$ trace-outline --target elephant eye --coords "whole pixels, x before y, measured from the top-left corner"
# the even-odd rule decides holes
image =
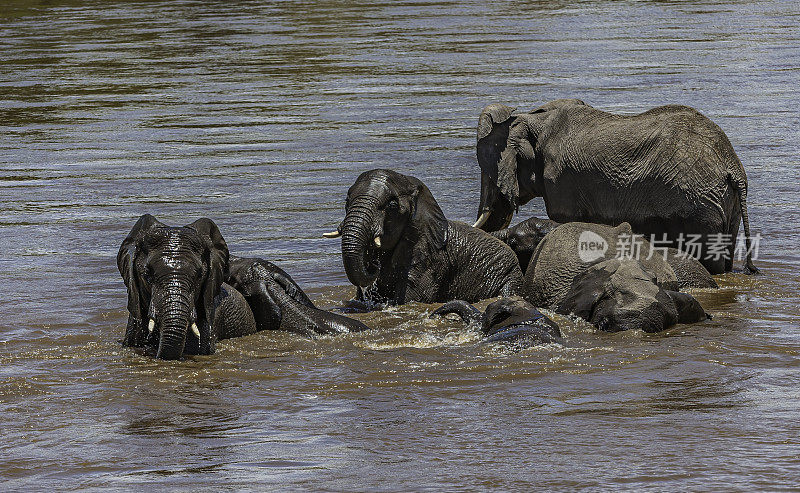
[[[395,209],[395,210],[399,208],[399,204],[397,200],[398,199],[392,199],[388,202],[387,207],[387,208],[391,209]]]

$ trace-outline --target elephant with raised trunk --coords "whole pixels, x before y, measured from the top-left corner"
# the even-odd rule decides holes
[[[528,113],[514,113],[514,108],[499,104],[488,105],[480,115],[477,132],[477,156],[481,171],[481,195],[476,226],[490,232],[505,228],[518,207],[536,197],[543,197],[549,218],[562,223],[577,221],[615,225],[628,221],[636,233],[660,238],[664,235],[677,248],[682,236],[698,235],[703,245],[700,261],[713,275],[731,270],[739,224],[743,222],[747,252],[744,268],[746,273],[757,273],[751,257],[750,227],[746,203],[748,187],[745,171],[726,135],[718,126],[694,109],[678,105],[661,106],[637,115],[623,116],[600,111],[576,99],[563,99],[550,102]],[[708,245],[723,240],[727,256],[706,255]]]
[[[121,245],[117,258],[117,265],[127,287],[129,316],[123,344],[131,347],[156,346],[156,357],[163,359],[178,359],[184,354],[213,354],[216,340],[254,333],[256,329],[252,312],[240,293],[224,282],[227,276],[229,256],[227,244],[212,220],[204,218],[182,227],[168,227],[149,214],[141,216]]]
[[[324,236],[341,238],[342,257],[347,276],[365,300],[382,303],[399,304],[414,301],[431,303],[461,299],[472,302],[499,295],[513,295],[519,288],[522,275],[514,252],[504,243],[488,234],[463,223],[448,221],[428,188],[419,179],[392,171],[379,169],[362,173],[348,191],[345,217],[336,231]]]

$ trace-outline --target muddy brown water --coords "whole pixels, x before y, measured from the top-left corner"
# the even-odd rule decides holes
[[[0,6],[0,425],[0,478],[3,489],[131,489],[467,490],[488,489],[776,490],[800,485],[800,390],[798,252],[800,121],[800,7],[792,1],[720,2],[296,2],[41,2],[12,0]],[[566,343],[514,352],[478,344],[476,334],[453,320],[431,321],[425,317],[436,306],[414,304],[359,316],[374,331],[313,341],[276,331],[219,343],[217,355],[176,362],[156,361],[119,345],[126,319],[125,290],[113,260],[119,245],[139,215],[148,211],[169,224],[186,224],[204,215],[217,221],[234,254],[266,256],[291,273],[321,306],[334,307],[352,295],[341,266],[338,243],[319,236],[339,223],[347,188],[361,171],[384,166],[425,180],[450,219],[474,220],[480,188],[474,149],[476,117],[486,103],[503,102],[527,109],[558,97],[576,97],[605,110],[633,113],[671,102],[698,107],[725,130],[748,171],[751,224],[760,235],[759,276],[720,275],[721,290],[694,293],[715,319],[653,335],[634,333],[604,334],[560,316]],[[540,200],[523,207],[519,218],[545,214]]]

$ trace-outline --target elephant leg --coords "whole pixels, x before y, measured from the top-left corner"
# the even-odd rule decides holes
[[[217,339],[223,339],[253,334],[257,331],[256,322],[252,311],[248,303],[242,294],[234,288],[224,283],[216,302],[213,333],[217,335]]]
[[[262,280],[247,283],[242,287],[242,291],[253,314],[255,319],[257,331],[268,330],[277,330],[280,328],[283,316],[283,312],[267,287],[267,282]]]
[[[314,304],[306,294],[294,281],[290,276],[281,270],[278,269],[272,273],[273,278],[283,289],[288,295],[300,303],[311,308],[315,308]]]
[[[344,316],[307,306],[288,295],[278,283],[266,281],[264,287],[275,301],[283,314],[280,329],[298,333],[312,338],[315,334],[336,334],[352,332],[359,332],[370,328],[356,320]]]

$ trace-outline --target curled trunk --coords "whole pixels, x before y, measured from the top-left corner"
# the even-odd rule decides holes
[[[497,231],[504,228],[508,225],[513,214],[514,210],[510,203],[503,197],[495,181],[485,173],[481,174],[481,189],[480,202],[478,210],[478,221],[474,226],[488,232]]]
[[[184,351],[188,328],[193,321],[191,319],[191,307],[188,297],[182,293],[171,293],[166,296],[162,305],[162,309],[157,312],[163,315],[160,321],[160,327],[159,344],[157,354],[157,358],[164,359],[179,359]]]
[[[366,198],[355,202],[349,209],[342,225],[342,253],[345,270],[350,282],[357,286],[366,287],[372,284],[378,276],[378,267],[373,255],[372,248],[375,228],[374,224],[375,208]]]

